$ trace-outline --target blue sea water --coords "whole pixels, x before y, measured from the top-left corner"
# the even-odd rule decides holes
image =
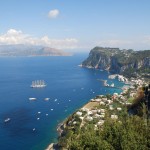
[[[5,150],[42,150],[46,148],[49,144],[49,143],[57,141],[57,136],[58,136],[56,128],[59,123],[61,122],[72,113],[82,106],[95,96],[101,94],[111,94],[115,92],[121,92],[121,90],[113,88],[104,87],[102,82],[96,79],[101,79],[105,80],[107,79],[109,83],[113,82],[117,86],[121,87],[124,83],[121,83],[116,80],[108,80],[108,72],[104,71],[82,68],[78,66],[87,56],[82,54],[69,57],[1,57],[0,60],[0,149]],[[46,81],[47,87],[40,89],[36,89],[30,88],[31,82],[34,80],[39,80],[41,79]],[[4,123],[4,121],[7,117],[11,118],[11,122]],[[34,97],[38,99],[35,101],[29,101],[29,97]],[[48,102],[43,99],[46,98],[49,97],[50,99]],[[38,121],[37,118],[41,118]],[[32,129],[35,128],[35,131]],[[40,114],[37,112],[41,112]]]

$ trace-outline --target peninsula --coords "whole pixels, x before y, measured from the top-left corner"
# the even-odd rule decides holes
[[[0,56],[71,56],[71,54],[58,49],[53,48],[49,47],[40,46],[26,45],[20,44],[16,44],[14,45],[0,45]]]
[[[91,50],[87,59],[82,62],[81,66],[83,67],[99,69],[103,70],[107,70],[112,73],[116,73],[124,75],[128,77],[134,76],[134,77],[140,74],[143,76],[149,76],[150,78],[150,50],[147,50],[135,51],[131,49],[125,49],[121,50],[118,48],[103,47],[99,47],[97,46]]]

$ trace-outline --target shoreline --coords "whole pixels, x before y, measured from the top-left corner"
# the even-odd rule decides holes
[[[63,121],[57,125],[57,129],[56,127],[58,134],[58,138],[62,136],[60,135],[62,135],[65,128],[67,119],[79,110],[82,109],[87,108],[85,109],[90,109],[100,103],[96,101],[94,101],[95,96],[94,98],[90,99],[89,101],[79,108],[73,113],[66,118],[63,120],[65,121]],[[50,143],[45,150],[59,150],[59,148],[58,143]],[[126,84],[123,82],[125,85],[123,87],[119,88],[116,89],[121,89],[123,92],[124,89],[123,88]],[[113,88],[117,88],[115,87],[110,87]],[[106,95],[101,95],[104,96]]]
[[[63,121],[57,125],[57,131],[59,135],[58,138],[62,136],[64,130],[67,125],[66,126],[66,122],[70,116],[72,116],[78,111],[82,109],[87,109],[92,110],[92,108],[98,106],[99,105],[99,101],[97,101],[93,100],[97,97],[95,97],[89,100],[89,101],[79,108],[73,113],[71,115],[64,119],[64,121]],[[59,148],[58,143],[50,143],[46,149],[44,150],[59,150]],[[98,95],[101,96],[106,96],[104,95]]]
[[[58,137],[61,137],[66,126],[67,126],[66,123],[69,117],[74,115],[78,111],[82,109],[85,109],[92,110],[92,109],[100,104],[100,101],[95,100],[99,98],[96,97],[100,97],[102,98],[104,96],[104,97],[107,95],[98,95],[97,96],[91,99],[85,104],[81,107],[79,108],[73,113],[65,119],[64,120],[64,121],[59,124],[58,123],[57,130],[57,131],[59,135]],[[135,79],[133,83],[133,81],[128,82],[128,86],[125,82],[122,83],[126,84],[121,88],[122,92],[121,91],[120,95],[125,92],[130,88],[128,87],[132,87],[133,89],[133,84],[137,85],[137,81],[136,83],[137,80],[139,83],[139,79]],[[51,143],[47,148],[46,150],[55,150],[53,149],[57,150],[57,148],[59,149],[58,143]],[[143,80],[142,79],[139,86],[146,83],[145,82],[144,80]],[[122,103],[122,104],[128,106],[126,105],[130,105],[130,103],[124,102],[126,103]],[[114,88],[116,87],[111,87]],[[115,92],[114,94],[116,94]],[[113,95],[112,96],[113,98]]]
[[[81,107],[76,110],[75,112],[70,115],[71,116],[79,110],[82,109],[87,108],[87,109],[91,108],[96,105],[100,103],[97,102],[92,100],[94,99],[90,99],[88,102]],[[58,137],[60,137],[62,134],[64,130],[62,129],[65,129],[67,118],[68,120],[69,116],[65,119],[63,120],[65,121],[63,121],[57,125],[57,131],[59,135]],[[59,150],[59,148],[58,143],[50,143],[46,149],[44,150]]]

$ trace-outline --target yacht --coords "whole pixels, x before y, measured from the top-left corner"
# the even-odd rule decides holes
[[[114,83],[113,83],[109,86],[114,87]]]
[[[10,121],[10,118],[8,118],[4,120],[5,123]]]
[[[44,100],[48,101],[50,98],[45,98]]]
[[[29,100],[36,100],[36,98],[29,98]]]

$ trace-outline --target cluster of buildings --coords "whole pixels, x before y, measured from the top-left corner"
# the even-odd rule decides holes
[[[70,126],[71,124],[73,125],[77,124],[76,118],[80,119],[80,127],[84,126],[87,123],[91,123],[93,122],[95,126],[95,129],[97,129],[102,126],[107,118],[108,117],[114,120],[118,120],[119,116],[119,112],[122,111],[122,107],[120,107],[121,105],[116,101],[115,100],[120,96],[116,93],[115,92],[111,99],[106,97],[106,96],[101,95],[97,96],[97,98],[91,100],[89,103],[96,103],[96,105],[95,106],[90,108],[91,107],[87,108],[86,105],[77,111],[74,115],[75,117],[74,116],[70,122],[69,121]]]
[[[132,104],[132,101],[128,101],[132,99],[133,99],[138,96],[137,92],[139,88],[146,84],[144,80],[142,79],[134,79],[132,78],[130,82],[132,84],[129,86],[125,86],[120,94],[116,93],[115,93],[112,95],[107,96],[102,95],[96,96],[96,98],[90,100],[89,104],[89,106],[91,102],[91,107],[85,107],[88,105],[86,105],[77,111],[72,118],[72,119],[69,123],[69,125],[73,125],[77,124],[77,120],[74,118],[78,118],[78,122],[80,119],[80,127],[84,126],[87,123],[94,123],[95,127],[95,129],[97,129],[102,126],[107,118],[111,118],[111,119],[119,121],[119,114],[121,114],[120,112],[128,105]],[[94,103],[97,105],[92,105],[92,103]],[[110,78],[114,78],[114,75],[113,77]],[[126,81],[128,80],[123,80]]]

